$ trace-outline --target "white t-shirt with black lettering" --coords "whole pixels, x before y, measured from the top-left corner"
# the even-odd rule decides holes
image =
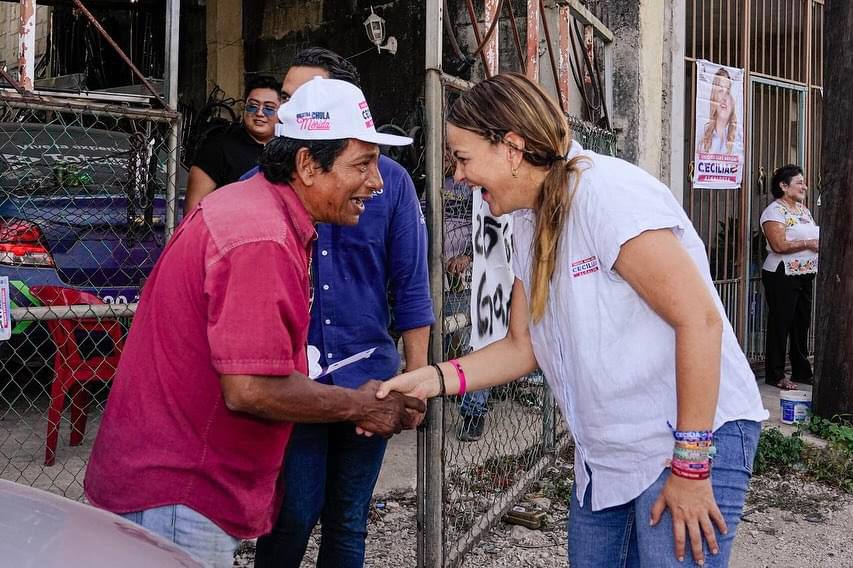
[[[712,281],[703,244],[687,216],[666,186],[639,168],[621,160],[588,152],[573,142],[570,158],[582,153],[591,161],[583,172],[561,239],[556,272],[553,277],[546,313],[540,322],[529,325],[536,358],[552,389],[576,443],[575,471],[578,497],[581,502],[589,481],[586,468],[592,472],[592,507],[595,511],[629,502],[650,486],[659,476],[672,456],[673,438],[667,423],[676,424],[675,332],[613,269],[622,245],[644,231],[670,228],[679,238],[703,276],[724,320],[719,400],[713,429],[738,418],[759,421],[767,419],[753,374],[733,332]],[[514,272],[523,284],[529,302],[532,269],[531,256],[535,219],[533,210],[516,211],[514,226],[515,247]]]

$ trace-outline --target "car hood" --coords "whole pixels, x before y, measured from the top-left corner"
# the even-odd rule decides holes
[[[163,568],[195,568],[205,566],[174,544],[129,521],[111,513],[37,489],[0,479],[0,557],[6,566],[42,568],[111,568],[117,566],[125,568],[141,568],[155,566]]]

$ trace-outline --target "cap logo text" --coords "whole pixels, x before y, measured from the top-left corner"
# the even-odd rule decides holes
[[[296,122],[300,130],[315,131],[327,131],[331,129],[330,117],[330,113],[325,111],[318,112],[308,112],[298,113],[296,116]]]

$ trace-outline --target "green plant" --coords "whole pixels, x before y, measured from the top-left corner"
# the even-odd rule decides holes
[[[853,429],[840,420],[832,421],[813,417],[789,437],[776,428],[762,430],[754,463],[754,472],[759,475],[771,472],[777,472],[783,475],[796,471],[801,473],[807,477],[841,489],[846,492],[853,493],[853,447],[850,443]],[[803,431],[809,431],[830,441],[825,447],[810,446],[804,442],[801,435]]]
[[[804,446],[801,436],[796,432],[790,437],[785,435],[777,427],[762,430],[754,463],[754,472],[759,475],[773,470],[777,470],[783,473],[793,470],[799,465],[801,466]]]
[[[848,493],[853,494],[853,452],[838,443],[831,443],[827,446],[822,448],[810,447],[805,453],[805,465],[809,476],[817,480],[839,488]]]
[[[820,417],[815,415],[811,415],[806,422],[801,423],[798,428],[802,431],[806,431],[833,444],[839,445],[853,455],[853,427],[850,415],[837,415],[830,419]]]

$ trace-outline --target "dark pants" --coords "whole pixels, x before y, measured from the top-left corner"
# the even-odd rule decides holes
[[[775,384],[785,378],[785,354],[789,350],[793,380],[804,380],[812,377],[812,368],[808,358],[807,338],[811,315],[814,275],[785,276],[784,267],[780,262],[779,268],[773,273],[762,269],[762,280],[768,305],[768,314],[765,355],[766,382]]]
[[[284,471],[284,500],[280,514],[271,533],[257,540],[255,568],[298,568],[305,553],[311,532],[319,519],[322,523],[320,548],[316,567],[321,568],[362,568],[364,560],[369,505],[382,463],[387,441],[379,436],[367,437],[356,435],[353,423],[337,423],[333,424],[296,424],[286,453]]]

